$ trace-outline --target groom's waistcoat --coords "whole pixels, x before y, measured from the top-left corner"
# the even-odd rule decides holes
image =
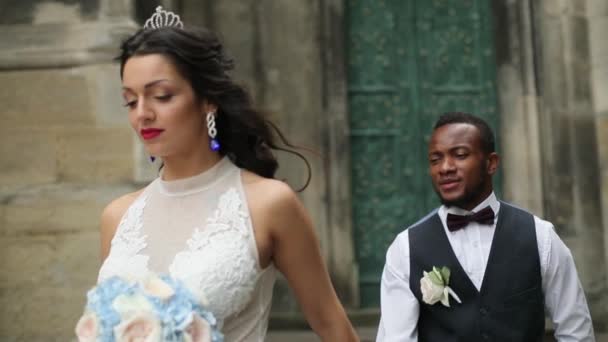
[[[420,342],[435,341],[441,342],[458,341],[520,341],[524,342],[541,341],[544,333],[544,298],[541,283],[540,263],[533,215],[505,203],[501,202],[496,228],[481,289],[478,291],[461,266],[451,247],[438,214],[434,214],[410,228],[408,232],[410,251],[410,287],[420,304],[420,315],[418,323],[418,334]],[[458,303],[450,296],[450,308],[438,303],[430,305],[423,302],[420,287],[420,280],[424,271],[430,271],[433,266],[447,266],[451,272],[449,285],[461,299],[462,304]]]

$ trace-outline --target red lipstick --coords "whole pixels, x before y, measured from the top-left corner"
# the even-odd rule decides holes
[[[141,129],[140,132],[143,139],[148,140],[152,139],[160,135],[164,130],[162,129],[153,128],[150,128],[146,129]]]

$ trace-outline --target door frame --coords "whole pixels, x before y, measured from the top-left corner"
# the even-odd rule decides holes
[[[359,295],[358,268],[355,256],[352,215],[350,141],[350,132],[348,108],[345,38],[346,23],[344,13],[344,0],[319,0],[320,6],[320,14],[321,58],[323,86],[321,93],[325,119],[322,124],[326,132],[326,141],[325,162],[327,182],[327,209],[329,246],[330,252],[329,269],[336,290],[343,304],[349,308],[359,308]]]
[[[538,215],[543,214],[542,187],[538,184],[522,184],[522,179],[529,183],[542,179],[539,138],[539,105],[535,100],[536,96],[535,80],[537,76],[534,66],[534,13],[530,0],[500,0],[492,4],[495,25],[494,40],[496,55],[496,85],[502,153],[504,159],[524,161],[525,169],[518,163],[509,163],[513,167],[503,169],[503,188],[505,199],[527,207]],[[355,256],[352,215],[350,148],[350,134],[346,68],[348,55],[345,50],[347,23],[345,16],[345,0],[319,0],[321,53],[323,81],[322,100],[325,111],[325,119],[322,124],[326,132],[327,205],[330,254],[329,267],[337,291],[345,306],[353,308],[359,308],[359,275]],[[524,150],[510,146],[520,146],[523,142],[528,148]],[[499,113],[510,113],[506,117]]]

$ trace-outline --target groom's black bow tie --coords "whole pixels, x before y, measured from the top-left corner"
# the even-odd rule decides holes
[[[468,223],[473,222],[477,222],[481,224],[492,225],[494,221],[494,213],[490,206],[470,215],[459,215],[448,213],[447,218],[447,224],[448,230],[452,232],[464,228]]]

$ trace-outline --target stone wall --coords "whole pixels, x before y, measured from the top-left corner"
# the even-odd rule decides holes
[[[606,202],[606,137],[608,133],[605,122],[608,84],[608,45],[603,37],[608,30],[608,2],[601,0],[571,1],[564,0],[495,1],[498,81],[501,116],[505,197],[510,200],[553,222],[557,232],[571,250],[592,312],[596,330],[605,331],[608,327],[608,269],[606,265],[608,233]]]
[[[540,123],[541,159],[543,167],[543,185],[545,216],[553,221],[560,236],[573,252],[582,283],[585,289],[596,328],[605,331],[608,327],[608,269],[606,265],[608,228],[602,220],[608,213],[602,208],[601,167],[598,139],[604,134],[598,124],[601,113],[598,107],[607,95],[600,92],[608,86],[607,79],[598,78],[598,71],[608,66],[605,34],[608,20],[608,2],[599,0],[575,1],[553,1],[546,0],[537,2],[535,10],[538,27],[538,66],[540,97]]]
[[[138,169],[134,138],[126,122],[126,113],[121,104],[120,86],[117,67],[112,61],[119,39],[137,27],[129,19],[129,8],[119,1],[41,1],[31,0],[14,3],[0,21],[0,100],[0,220],[0,341],[67,341],[73,338],[73,328],[83,309],[86,290],[96,283],[96,273],[99,266],[99,243],[98,224],[101,210],[111,199],[134,189],[135,174]]]

